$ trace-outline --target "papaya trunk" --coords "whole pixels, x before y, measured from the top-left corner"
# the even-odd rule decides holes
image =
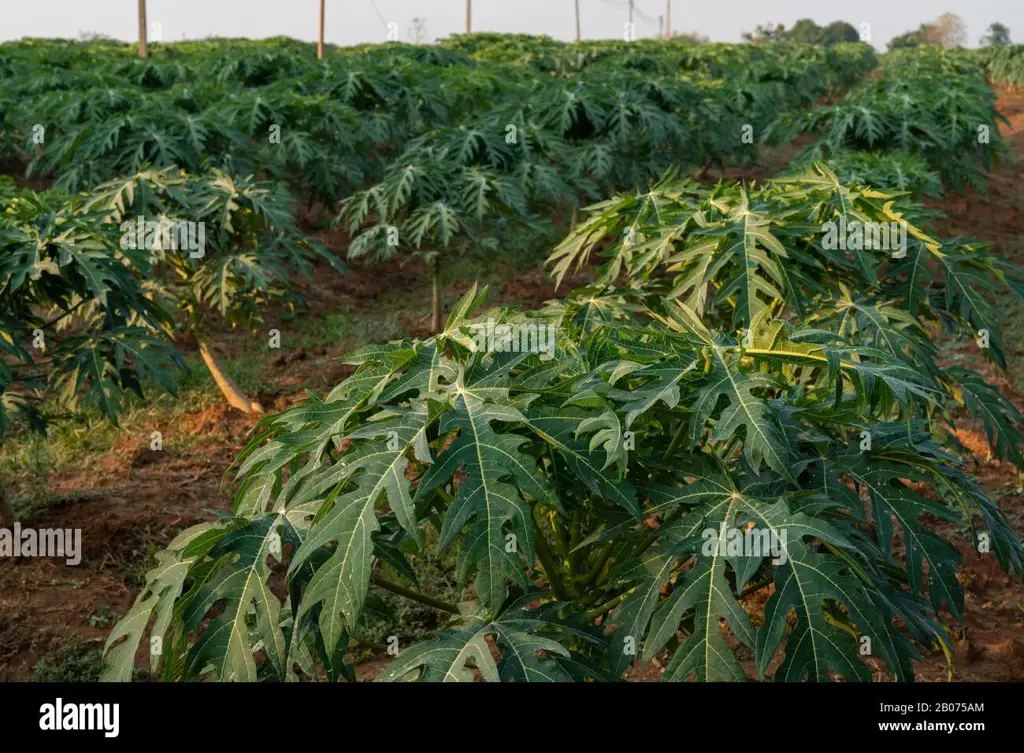
[[[442,327],[441,320],[442,307],[441,298],[440,271],[440,260],[439,256],[435,256],[431,262],[432,307],[431,331],[436,334],[440,332]]]
[[[262,406],[256,401],[246,396],[227,374],[223,371],[205,342],[196,335],[196,340],[202,357],[215,382],[231,406],[245,413],[257,413],[261,414],[265,412]]]

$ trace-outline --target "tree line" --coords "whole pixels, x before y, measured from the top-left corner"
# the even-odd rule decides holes
[[[788,30],[784,24],[761,23],[752,31],[744,32],[741,36],[746,43],[761,44],[780,41],[810,44],[831,45],[840,43],[861,41],[861,35],[857,28],[848,22],[839,19],[821,27],[810,19],[800,19]],[[967,41],[966,23],[957,14],[947,13],[935,20],[921,24],[918,29],[909,31],[895,37],[888,42],[888,50],[923,45],[935,45],[947,48],[966,45]],[[1010,29],[1002,23],[996,22],[991,24],[979,41],[982,46],[1006,46],[1011,44]]]

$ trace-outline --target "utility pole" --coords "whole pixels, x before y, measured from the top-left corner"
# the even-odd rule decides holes
[[[320,0],[319,11],[319,24],[318,47],[318,51],[317,56],[319,61],[323,59],[324,51],[325,23],[325,6],[326,0]]]
[[[581,39],[580,10],[579,0],[575,0],[575,20],[576,40],[578,43]]]
[[[472,0],[466,0],[466,34],[470,34],[472,31]]]
[[[148,58],[147,37],[147,17],[146,0],[138,0],[139,47],[139,56],[142,58]]]
[[[665,38],[664,31],[664,23],[665,19],[664,16],[659,16],[659,32],[658,34],[659,38],[663,39]]]
[[[671,14],[672,0],[666,0],[666,13],[665,17],[666,25],[666,32],[665,37],[668,41],[672,38],[672,31]]]
[[[628,20],[631,26],[632,26],[634,19],[634,0],[629,0],[629,13]]]

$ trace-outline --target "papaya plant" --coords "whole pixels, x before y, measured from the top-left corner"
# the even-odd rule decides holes
[[[341,261],[301,233],[295,225],[290,196],[282,184],[259,181],[252,177],[238,177],[215,171],[198,177],[174,168],[145,171],[98,186],[85,203],[91,211],[100,212],[119,233],[122,246],[145,254],[152,273],[145,286],[148,293],[179,314],[175,327],[195,341],[205,365],[230,404],[243,412],[263,412],[259,403],[245,395],[220,366],[208,343],[209,322],[222,320],[254,331],[263,323],[266,304],[276,301],[293,304],[296,300],[290,289],[292,275],[310,276],[315,262],[322,261],[341,271]]]
[[[347,253],[352,260],[372,253],[375,259],[390,259],[405,248],[408,253],[424,258],[428,266],[432,298],[430,326],[435,333],[441,329],[442,310],[441,277],[443,256],[485,249],[495,253],[511,247],[521,247],[531,239],[551,233],[551,224],[531,213],[527,201],[531,178],[536,186],[536,178],[527,172],[514,170],[525,151],[506,140],[505,126],[493,121],[476,128],[444,128],[413,140],[406,152],[389,167],[380,183],[354,193],[344,201],[335,223],[356,235]],[[563,190],[563,182],[548,170],[553,191]]]
[[[973,52],[983,61],[989,78],[994,82],[1017,90],[1024,82],[1024,45],[1017,44],[1004,46],[990,46]]]
[[[854,184],[865,185],[886,193],[899,194],[905,193],[917,199],[940,196],[944,189],[940,175],[926,160],[912,153],[901,151],[879,152],[842,149],[831,153],[826,160],[816,159],[810,151],[787,167],[786,174],[796,176],[806,173],[817,162],[823,162],[838,178],[843,185]]]
[[[677,301],[625,314],[619,327],[579,327],[577,301],[527,315],[506,308],[477,313],[486,293],[473,287],[433,338],[366,347],[345,359],[358,369],[328,395],[264,419],[239,461],[233,512],[184,532],[162,553],[135,605],[111,633],[106,646],[104,678],[130,680],[144,633],[158,638],[150,667],[167,680],[354,679],[345,656],[373,589],[386,589],[437,608],[443,625],[434,640],[402,648],[378,680],[618,681],[633,665],[668,651],[665,679],[871,680],[860,646],[867,645],[892,679],[911,679],[917,644],[950,646],[948,615],[960,620],[964,598],[955,574],[960,553],[927,522],[937,519],[986,528],[1002,566],[1020,575],[1022,550],[1004,516],[916,414],[931,395],[914,370],[832,332],[792,326],[765,309],[755,316],[746,340],[706,328],[693,310]],[[415,580],[404,556],[424,545],[426,528],[434,529],[440,550],[457,547],[459,586],[473,585],[459,604],[442,603],[393,579]],[[763,623],[755,628],[744,608],[745,601],[771,587]],[[533,333],[553,326],[558,346],[541,350]],[[772,542],[751,550],[724,544],[745,536]],[[907,545],[905,561],[896,556],[892,538],[898,525]]]
[[[803,112],[783,112],[762,135],[764,141],[775,144],[787,143],[799,133],[813,133],[821,138],[805,150],[804,158],[827,158],[843,150],[858,150],[883,154],[904,152],[922,158],[941,178],[943,183],[957,190],[970,186],[982,190],[985,186],[984,171],[1007,160],[1009,152],[998,125],[1007,122],[996,106],[996,97],[978,69],[953,73],[943,70],[941,64],[923,56],[914,59],[922,65],[919,70],[897,68],[884,77],[867,81],[854,87],[838,102]]]
[[[64,195],[53,192],[36,193],[14,188],[5,179],[0,186],[0,328],[0,447],[8,433],[26,430],[45,435],[48,424],[92,408],[115,423],[130,390],[142,397],[146,384],[174,394],[176,373],[185,365],[168,338],[172,323],[170,314],[146,294],[142,282],[151,270],[147,255],[119,247],[120,234],[104,222],[104,213],[74,207]],[[9,526],[15,513],[4,483],[0,479],[0,522]]]
[[[827,330],[884,353],[886,360],[914,368],[936,400],[926,403],[924,417],[952,424],[956,407],[965,409],[982,422],[996,455],[1024,468],[1024,419],[1013,403],[968,368],[950,369],[940,363],[934,340],[935,329],[982,344],[981,353],[1005,369],[1006,359],[997,313],[987,293],[995,289],[1024,300],[1024,282],[1019,268],[995,255],[986,245],[964,240],[940,241],[924,231],[930,213],[899,193],[887,193],[857,183],[845,184],[825,165],[819,162],[804,174],[776,179],[754,189],[727,183],[708,189],[670,173],[645,192],[620,195],[588,208],[589,217],[552,252],[547,262],[557,282],[598,256],[597,281],[587,293],[585,314],[589,327],[605,326],[627,305],[650,305],[650,298],[682,302],[710,325],[742,334],[767,309],[791,321]]]

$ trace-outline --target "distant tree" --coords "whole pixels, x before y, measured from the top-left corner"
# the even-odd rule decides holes
[[[409,36],[413,44],[423,44],[427,36],[426,19],[422,17],[415,17],[409,29]]]
[[[857,29],[851,24],[845,21],[837,20],[822,29],[823,43],[829,45],[847,42],[856,42],[860,40],[860,35]]]
[[[784,40],[802,44],[831,45],[844,42],[852,42],[859,41],[860,36],[856,28],[851,24],[845,21],[835,21],[824,27],[819,26],[811,19],[804,18],[797,21],[791,29],[787,31],[781,24],[772,29],[770,24],[759,27],[752,33],[746,33],[742,36],[747,42],[759,43]]]
[[[672,39],[689,44],[701,45],[710,43],[710,38],[697,32],[674,32],[672,35]]]
[[[933,24],[926,25],[933,30],[937,38],[934,42],[948,48],[965,45],[967,40],[966,23],[958,16],[951,13],[945,13]]]
[[[821,44],[823,41],[823,29],[810,19],[799,19],[785,37],[790,41],[807,44]]]
[[[981,38],[980,43],[984,46],[1007,46],[1012,43],[1009,28],[998,22],[994,22],[988,29],[986,35]]]
[[[903,47],[910,47],[925,44],[937,45],[949,48],[965,45],[967,37],[965,22],[958,16],[951,13],[946,13],[933,22],[921,24],[918,30],[906,33],[890,40],[887,47],[891,50]]]
[[[784,24],[779,24],[773,27],[770,22],[763,25],[758,25],[753,32],[743,32],[742,39],[747,42],[755,44],[761,44],[786,40],[787,33]]]
[[[930,30],[928,24],[922,24],[917,30],[907,32],[891,39],[887,45],[889,50],[918,46],[924,44],[934,44],[935,42],[929,40],[935,35]]]

